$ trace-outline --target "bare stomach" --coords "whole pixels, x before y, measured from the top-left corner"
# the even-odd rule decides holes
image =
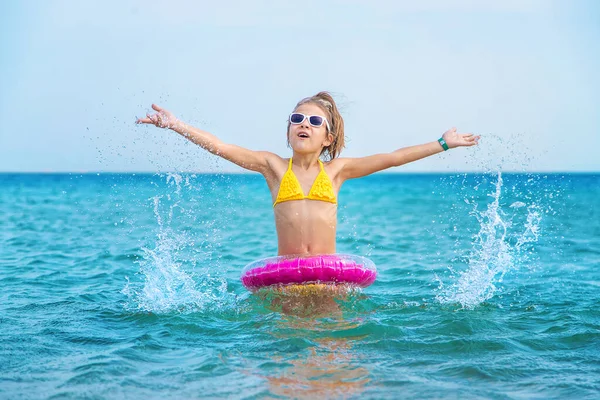
[[[334,254],[336,250],[337,205],[330,203],[312,200],[297,200],[278,204],[274,209],[276,227],[278,238],[278,255]]]

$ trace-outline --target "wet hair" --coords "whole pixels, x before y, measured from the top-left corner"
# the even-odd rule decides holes
[[[323,148],[320,155],[324,157],[327,160],[331,160],[337,157],[345,146],[344,127],[344,122],[342,117],[333,98],[329,92],[324,91],[316,94],[316,95],[302,99],[297,104],[294,109],[295,111],[300,106],[307,103],[314,104],[323,110],[329,123],[330,129],[327,133],[332,135],[333,137],[332,143],[328,146]],[[288,120],[288,134],[290,125]]]

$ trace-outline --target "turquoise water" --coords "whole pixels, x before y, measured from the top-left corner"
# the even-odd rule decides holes
[[[261,177],[253,175],[138,175],[128,174],[0,175],[0,398],[283,398],[287,397],[366,398],[600,398],[600,174],[490,174],[458,175],[403,175],[381,174],[344,184],[339,199],[338,252],[368,256],[379,268],[378,280],[370,287],[338,301],[338,308],[328,316],[284,315],[269,298],[249,294],[239,282],[240,271],[248,262],[276,254],[276,239],[269,193]]]

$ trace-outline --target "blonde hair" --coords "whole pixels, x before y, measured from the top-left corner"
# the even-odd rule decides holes
[[[302,99],[297,104],[294,109],[295,110],[301,105],[309,103],[317,105],[325,112],[330,128],[327,134],[331,134],[333,137],[332,143],[328,146],[322,149],[320,156],[325,156],[326,159],[331,160],[337,157],[345,146],[344,127],[344,122],[342,117],[333,98],[329,92],[323,91],[313,96]],[[290,124],[288,120],[288,135]],[[288,145],[289,143],[289,136],[288,138]]]

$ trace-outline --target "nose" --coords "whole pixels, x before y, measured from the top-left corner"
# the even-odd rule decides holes
[[[306,128],[310,127],[310,125],[308,117],[306,117],[302,122],[300,125],[302,126],[300,127]]]

